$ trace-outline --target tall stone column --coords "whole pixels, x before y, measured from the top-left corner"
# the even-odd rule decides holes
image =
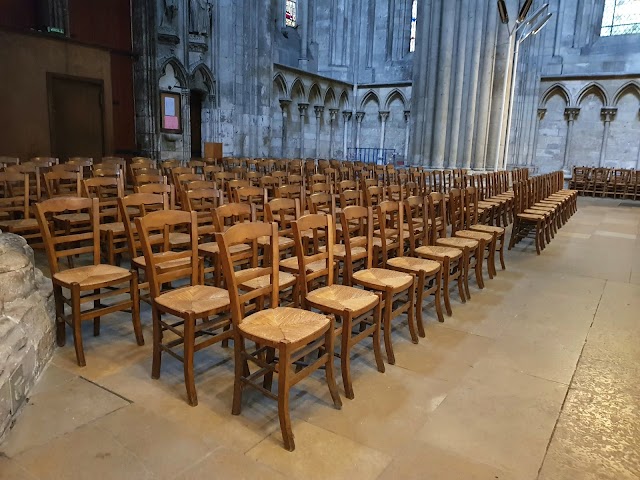
[[[405,166],[408,166],[410,164],[408,156],[409,149],[410,131],[410,110],[404,110],[405,130],[405,135],[404,154],[404,158]]]
[[[565,114],[568,124],[566,141],[562,169],[566,171],[568,170],[569,161],[571,152],[571,143],[573,126],[574,122],[577,118],[580,112],[580,108],[576,107],[565,108]]]
[[[635,169],[638,170],[640,169],[640,146],[639,144],[638,155],[636,162],[636,166]],[[638,115],[640,116],[640,109]]]
[[[284,99],[280,99],[279,101],[282,112],[282,120],[281,143],[281,157],[285,159],[287,152],[286,148],[287,138],[287,127],[288,113],[289,107],[291,100]]]
[[[380,111],[379,113],[379,117],[381,121],[380,142],[380,152],[379,154],[381,159],[382,157],[384,148],[386,128],[386,123],[389,116],[389,111]]]
[[[305,158],[304,151],[305,145],[305,121],[309,104],[304,102],[298,103],[298,107],[300,118],[300,157],[301,159]]]
[[[316,120],[316,126],[315,149],[315,154],[316,158],[320,158],[320,145],[321,123],[322,119],[324,110],[324,106],[315,105],[314,108]]]
[[[601,109],[601,114],[603,118],[604,122],[604,130],[601,147],[599,162],[599,167],[603,167],[606,159],[606,153],[609,134],[610,127],[610,123],[615,116],[617,112],[617,108],[606,107]]]
[[[329,156],[332,160],[334,157],[334,133],[337,116],[339,109],[331,108],[329,111],[330,133]]]
[[[453,59],[453,52],[449,50],[440,52],[436,89],[436,97],[433,142],[431,153],[432,166],[436,168],[442,168],[444,164],[449,109],[452,65]],[[441,21],[442,25],[441,36],[440,40],[443,47],[449,49],[453,47],[455,30],[456,8],[456,3],[460,0],[448,0],[443,3],[443,8]]]
[[[357,111],[356,114],[356,149],[360,149],[360,138],[361,124],[363,120],[365,113],[366,112],[361,111]]]
[[[297,23],[301,31],[300,35],[301,39],[301,52],[299,60],[299,68],[306,69],[308,62],[308,36],[309,0],[301,0],[297,2],[297,16],[298,14]]]
[[[535,127],[533,143],[532,147],[533,153],[529,156],[528,161],[528,165],[530,166],[534,164],[536,159],[537,144],[540,126],[542,120],[546,114],[547,110],[546,108],[538,108],[537,113]]]
[[[343,155],[344,159],[347,159],[347,145],[348,137],[349,123],[352,117],[352,112],[346,110],[342,112],[343,118]]]

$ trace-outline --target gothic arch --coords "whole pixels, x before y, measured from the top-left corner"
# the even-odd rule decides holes
[[[298,101],[306,102],[306,91],[303,83],[300,78],[296,78],[292,84],[291,90],[291,94],[292,100],[295,96]]]
[[[165,60],[159,70],[160,74],[159,77],[161,77],[165,74],[166,68],[170,64],[172,68],[176,77],[180,83],[182,88],[187,88],[190,83],[188,80],[189,76],[187,71],[180,61],[175,57],[170,57]]]
[[[332,87],[330,86],[325,93],[324,100],[324,106],[327,108],[335,108],[336,106],[336,99],[334,91]]]
[[[289,93],[285,77],[279,72],[277,72],[273,79],[274,84],[277,88],[280,94],[280,98],[285,99],[289,97]]]
[[[344,110],[348,110],[349,108],[349,99],[348,94],[346,90],[343,90],[340,96],[340,102],[339,100],[340,108]]]
[[[315,82],[311,87],[309,91],[309,94],[308,101],[310,105],[323,105],[323,99],[319,85]]]
[[[545,108],[547,103],[552,96],[556,95],[560,95],[565,101],[567,107],[571,105],[571,101],[570,96],[566,88],[561,84],[557,83],[548,88],[541,98],[540,108]]]
[[[603,106],[609,105],[609,100],[607,96],[606,92],[602,86],[595,82],[592,82],[583,88],[579,94],[577,100],[577,106],[580,106],[585,97],[590,94],[593,94],[599,97],[602,102]]]
[[[631,93],[635,93],[636,97],[640,100],[640,85],[634,81],[633,81],[624,85],[618,90],[614,96],[613,102],[613,106],[617,106],[621,98],[626,94]]]
[[[214,94],[215,90],[215,78],[212,72],[206,64],[200,62],[193,70],[193,72],[190,78],[190,88],[206,91],[205,92],[210,95]],[[204,86],[198,83],[198,74],[201,75],[204,82]]]
[[[363,110],[365,106],[368,102],[373,101],[380,107],[380,101],[378,96],[373,90],[369,90],[364,96],[362,100],[360,105],[360,109]]]
[[[401,101],[403,105],[403,109],[406,109],[407,104],[406,99],[402,93],[401,91],[396,88],[391,91],[387,96],[385,102],[385,110],[389,110],[390,105],[393,100],[397,98]]]

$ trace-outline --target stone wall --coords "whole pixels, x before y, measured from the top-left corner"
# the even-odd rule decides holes
[[[13,420],[26,398],[31,388],[51,357],[54,349],[54,338],[55,316],[51,280],[43,276],[42,272],[34,266],[33,251],[22,237],[12,234],[0,233],[0,439],[12,425]]]

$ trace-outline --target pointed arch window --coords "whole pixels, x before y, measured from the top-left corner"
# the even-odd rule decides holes
[[[409,51],[414,53],[416,44],[417,10],[417,0],[413,0],[412,3],[411,15],[410,32],[410,42]]]
[[[611,36],[633,34],[640,34],[640,0],[605,0],[603,14],[600,36]]]
[[[291,27],[297,27],[297,0],[286,0],[285,13],[285,25]]]

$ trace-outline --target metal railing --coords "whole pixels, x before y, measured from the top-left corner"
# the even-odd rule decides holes
[[[347,148],[347,160],[354,161],[360,161],[366,163],[371,163],[381,165],[396,164],[396,153],[395,149],[365,148]]]

